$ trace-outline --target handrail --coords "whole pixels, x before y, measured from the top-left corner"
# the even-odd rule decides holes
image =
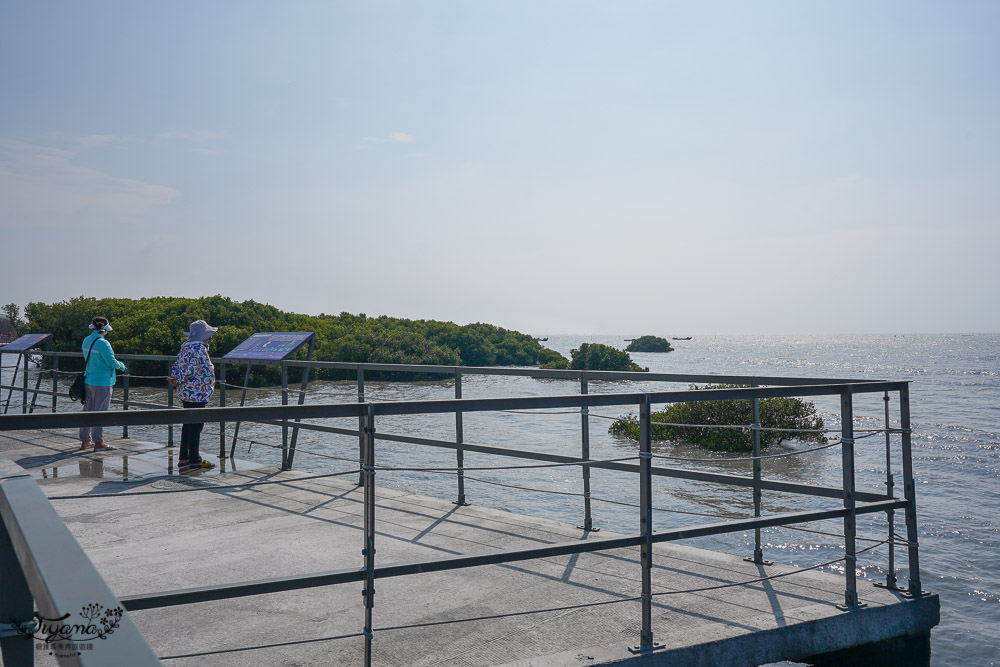
[[[171,409],[74,413],[0,415],[0,431],[28,429],[123,425],[134,426],[213,422],[283,420],[355,417],[364,415],[367,408],[372,407],[378,416],[445,413],[460,411],[464,413],[502,410],[635,405],[644,396],[653,404],[777,397],[839,395],[846,389],[856,393],[879,393],[898,390],[909,381],[890,382],[871,382],[841,385],[823,385],[788,387],[763,387],[690,391],[628,393],[473,399],[450,399],[380,403],[361,402],[355,403],[203,408],[196,411],[175,410]]]
[[[6,612],[5,621],[12,617],[20,626],[29,628],[34,604],[47,625],[59,619],[62,624],[106,628],[98,619],[85,617],[80,613],[89,606],[91,610],[114,612],[106,620],[114,630],[101,638],[81,628],[74,629],[70,637],[57,640],[85,644],[92,648],[73,650],[68,655],[56,646],[54,652],[61,665],[161,665],[143,636],[35,481],[4,457],[3,473],[10,474],[15,467],[21,474],[0,478],[0,562],[3,566],[3,585],[0,589],[0,607]],[[2,641],[4,665],[32,665],[35,640],[28,641],[22,636],[8,631]]]
[[[639,546],[642,554],[642,628],[639,652],[652,651],[650,571],[654,543],[748,530],[842,517],[845,536],[845,608],[859,607],[856,583],[856,517],[862,514],[906,510],[911,595],[920,595],[909,413],[909,381],[857,380],[656,374],[589,371],[552,371],[541,369],[369,364],[345,364],[338,362],[279,362],[285,372],[289,366],[357,369],[359,390],[357,403],[341,403],[187,409],[161,408],[122,411],[0,415],[0,431],[91,426],[132,426],[218,422],[255,422],[359,436],[358,466],[364,490],[364,567],[310,575],[135,596],[125,601],[126,607],[138,609],[364,580],[366,663],[370,665],[375,578],[518,561],[550,555],[601,551],[622,546]],[[458,474],[460,504],[464,504],[462,453],[477,451],[484,454],[551,461],[545,465],[573,465],[585,470],[594,467],[639,474],[640,534],[604,540],[586,540],[477,555],[464,555],[415,563],[375,564],[375,472],[412,469],[376,466],[375,443],[379,439],[455,449],[459,455],[457,467],[432,469]],[[754,435],[762,430],[756,406],[766,398],[838,395],[841,405],[841,437],[843,487],[837,488],[761,479],[759,448],[753,450],[754,477],[653,466],[651,406],[656,404],[750,399],[754,405]],[[459,419],[464,413],[579,408],[585,425],[591,407],[638,406],[640,423],[638,463],[617,459],[593,462],[588,455],[573,457],[464,443],[459,420],[454,442],[380,433],[375,430],[376,417],[454,413]],[[856,394],[883,394],[898,393],[900,401],[900,428],[885,428],[887,453],[890,431],[901,436],[905,499],[896,498],[890,493],[856,491],[852,397]],[[755,517],[656,532],[652,530],[652,488],[650,480],[655,475],[753,488],[755,496]],[[453,374],[456,379],[455,399],[372,402],[364,399],[363,380],[365,370],[400,370],[408,372]],[[460,375],[475,373],[579,378],[582,394],[499,398],[461,398]],[[668,381],[673,382],[709,381],[751,385],[729,389],[586,394],[586,381],[599,379]],[[839,499],[843,507],[761,516],[758,497],[763,489]],[[357,431],[306,422],[302,419],[359,418]],[[296,446],[293,438],[290,449],[282,443],[282,468],[288,469]],[[754,562],[763,563],[757,536]],[[896,538],[892,533],[886,541],[892,549]],[[287,386],[283,386],[283,402],[287,403]],[[133,402],[134,407],[156,405]]]
[[[450,365],[397,364],[379,363],[289,360],[282,361],[262,360],[227,359],[223,357],[212,357],[213,363],[237,366],[253,365],[336,370],[452,375],[457,372],[468,375],[488,375],[517,376],[554,379],[625,381],[653,381],[687,383],[770,384],[785,386],[795,386],[811,384],[831,384],[864,383],[879,381],[868,378],[820,378],[740,375],[689,374],[619,371],[545,369],[532,367],[498,366],[493,367]],[[115,356],[120,360],[169,362],[177,358],[171,355],[150,355],[119,353]],[[83,352],[61,352],[32,350],[31,354],[40,356],[69,358],[73,357],[82,358]]]

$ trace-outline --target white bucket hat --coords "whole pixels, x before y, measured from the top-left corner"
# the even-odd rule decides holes
[[[212,337],[213,334],[217,332],[218,327],[211,327],[203,320],[198,320],[190,324],[189,331],[183,333],[187,338],[188,336],[189,341],[205,341]]]

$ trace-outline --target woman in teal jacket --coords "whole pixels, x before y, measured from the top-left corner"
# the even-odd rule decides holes
[[[115,358],[114,351],[104,335],[112,329],[106,317],[95,317],[89,327],[94,331],[83,340],[82,350],[87,361],[85,372],[85,390],[84,411],[105,411],[109,410],[113,386],[116,382],[116,370],[125,371],[127,367]],[[95,450],[104,450],[115,449],[105,443],[103,437],[103,427],[80,427],[79,434],[82,450],[93,445]]]

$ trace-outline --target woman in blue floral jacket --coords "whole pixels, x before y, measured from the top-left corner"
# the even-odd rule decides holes
[[[215,371],[208,351],[210,338],[219,328],[209,326],[203,319],[191,323],[189,331],[184,333],[189,339],[181,345],[177,360],[172,367],[167,382],[176,389],[184,408],[204,408],[214,391],[215,381]],[[181,471],[199,468],[213,468],[214,464],[201,458],[199,450],[203,423],[191,423],[182,425],[180,454],[178,463]]]

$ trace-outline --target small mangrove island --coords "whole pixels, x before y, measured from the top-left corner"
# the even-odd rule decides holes
[[[697,445],[708,450],[724,452],[753,452],[753,434],[746,426],[753,423],[752,403],[750,399],[676,403],[651,414],[651,439],[658,441],[681,441]],[[759,400],[760,422],[763,429],[789,429],[780,431],[762,430],[760,436],[762,451],[788,440],[825,444],[826,436],[821,432],[825,425],[813,403],[796,398],[767,398]],[[620,418],[611,424],[608,432],[638,441],[639,436],[639,422],[633,414]],[[730,389],[747,385],[720,384],[716,385],[692,386],[691,390]],[[735,426],[738,428],[719,428],[723,426]]]
[[[625,348],[627,352],[642,352],[663,353],[670,352],[674,349],[668,341],[661,337],[650,335],[644,335],[631,341],[629,345]]]
[[[565,359],[559,360],[554,360],[541,366],[547,369],[594,370],[648,372],[649,368],[644,368],[633,362],[627,352],[603,344],[593,343],[582,343],[579,348],[571,351],[572,358],[568,363]]]

